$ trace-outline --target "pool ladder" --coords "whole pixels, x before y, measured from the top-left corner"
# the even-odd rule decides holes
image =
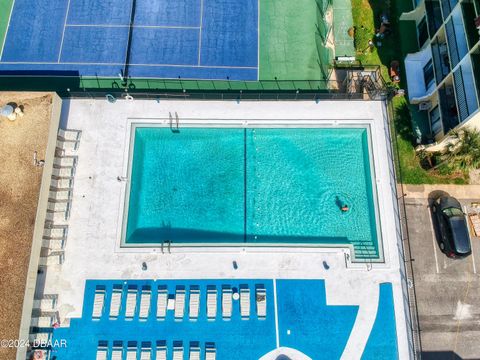
[[[167,241],[162,241],[161,246],[161,253],[164,254],[165,252],[164,248],[166,243],[167,245],[167,249],[168,253],[171,253],[171,241],[169,240],[165,240]]]
[[[170,128],[173,133],[178,133],[180,132],[179,127],[179,117],[177,112],[175,112],[175,120],[173,117],[171,112],[169,112],[169,114]]]

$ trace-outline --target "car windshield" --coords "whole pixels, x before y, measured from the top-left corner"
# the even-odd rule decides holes
[[[443,213],[448,217],[463,216],[463,214],[462,210],[457,208],[451,207],[443,210]]]

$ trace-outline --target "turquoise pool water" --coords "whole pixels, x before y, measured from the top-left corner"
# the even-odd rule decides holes
[[[173,133],[169,128],[153,127],[136,127],[131,165],[130,186],[127,200],[128,210],[124,241],[125,245],[145,244],[156,245],[168,240],[175,244],[309,244],[353,244],[357,258],[376,258],[380,256],[377,235],[374,194],[369,157],[369,134],[367,128],[283,128],[279,129],[263,128],[248,129],[234,128],[183,128]],[[349,212],[340,211],[343,204],[348,204]]]

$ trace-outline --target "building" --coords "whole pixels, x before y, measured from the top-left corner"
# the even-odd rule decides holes
[[[419,111],[427,113],[422,120],[428,122],[424,127],[428,130],[426,134],[422,134],[423,140],[441,142],[449,131],[460,126],[477,124],[480,117],[479,103],[480,99],[480,40],[478,18],[480,14],[480,0],[416,0],[414,11],[402,14],[400,20],[411,22],[416,28],[418,51],[407,55],[405,59],[406,76],[408,84],[408,96],[411,103],[418,107]]]

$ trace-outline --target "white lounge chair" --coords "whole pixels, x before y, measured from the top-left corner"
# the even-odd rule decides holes
[[[159,286],[157,296],[157,319],[163,320],[166,316],[168,297],[168,290],[165,288],[160,288]]]
[[[175,298],[174,317],[176,321],[182,320],[184,316],[185,302],[185,289],[177,288],[176,291]]]
[[[173,350],[173,360],[183,360],[184,358],[184,352],[183,345],[174,345]]]
[[[198,319],[200,303],[200,290],[197,288],[190,288],[189,307],[189,316],[190,320],[194,320]]]
[[[55,179],[68,178],[66,179],[73,178],[75,174],[75,167],[64,167],[62,168],[53,168],[52,171],[52,177]]]
[[[43,238],[43,239],[52,240],[62,240],[66,239],[68,231],[68,225],[60,225],[58,226],[48,227],[44,229]]]
[[[50,190],[49,193],[49,201],[53,201],[51,202],[58,201],[71,201],[73,194],[71,190]]]
[[[201,351],[199,346],[191,346],[189,352],[189,360],[200,360],[200,355]]]
[[[163,342],[157,342],[156,353],[156,360],[166,360],[167,358],[167,348],[165,343]]]
[[[97,348],[96,359],[97,360],[107,360],[108,354],[108,348],[107,344],[101,343],[100,342]]]
[[[42,239],[42,247],[52,251],[60,251],[64,250],[65,241],[64,240],[56,239]]]
[[[51,298],[34,299],[33,304],[33,309],[37,309],[41,311],[54,311],[56,306],[56,299],[53,297]]]
[[[57,139],[56,143],[56,147],[57,153],[63,155],[69,152],[74,152],[78,149],[79,145],[79,142],[60,139]]]
[[[66,130],[59,128],[57,138],[58,139],[66,141],[72,141],[76,142],[80,141],[81,135],[82,135],[82,131],[81,130],[77,130],[69,129]]]
[[[101,288],[97,288],[94,295],[94,301],[93,305],[92,318],[95,319],[100,319],[103,313],[104,308],[105,296],[105,289]]]
[[[144,321],[148,318],[150,309],[151,293],[151,292],[150,288],[144,288],[141,293],[140,300],[140,302],[139,319]]]
[[[50,332],[36,332],[38,333],[33,333],[29,334],[29,340],[32,345],[37,346],[44,344],[48,344],[51,339],[52,333]]]
[[[151,346],[142,345],[140,356],[140,360],[150,360],[151,358]]]
[[[46,219],[46,223],[47,222],[60,225],[61,224],[66,224],[67,219],[66,218],[66,214],[63,212],[57,212],[47,211],[45,219]]]
[[[212,287],[211,287],[207,289],[207,319],[212,320],[216,318],[217,310],[217,292],[216,288]]]
[[[39,266],[41,267],[45,267],[55,265],[59,265],[63,264],[64,258],[64,252],[62,251],[52,251],[51,253],[46,256],[41,256],[39,259]]]
[[[216,360],[216,348],[213,346],[215,345],[208,345],[210,346],[206,347],[205,354],[205,360]]]
[[[114,346],[112,349],[112,353],[111,360],[123,360],[123,344],[122,346],[118,345],[119,346]]]
[[[137,358],[137,346],[136,344],[134,345],[129,345],[127,349],[127,353],[126,360],[136,360]]]
[[[232,289],[230,288],[222,288],[222,317],[225,319],[230,319],[232,315]]]
[[[52,212],[66,213],[68,214],[70,210],[71,203],[67,201],[63,201],[51,202],[49,201],[47,205],[47,211]]]
[[[54,168],[71,168],[76,166],[78,160],[77,156],[64,156],[62,157],[56,157],[55,156],[53,166],[54,164]]]
[[[240,289],[240,306],[241,318],[244,319],[248,319],[250,316],[250,292],[249,288],[245,287],[241,288]]]
[[[32,316],[31,320],[31,324],[33,327],[46,328],[50,328],[55,322],[56,318],[50,315],[44,314],[37,316]]]
[[[135,314],[137,305],[137,292],[138,294],[137,288],[128,288],[127,295],[126,304],[125,315],[125,319],[128,320],[132,320]]]
[[[52,179],[50,186],[50,190],[55,191],[66,190],[66,191],[74,189],[73,188],[73,180],[72,178],[68,179],[65,178],[61,179]]]
[[[267,308],[267,302],[266,289],[264,288],[257,288],[256,291],[256,304],[257,314],[258,318],[262,320],[266,318]]]
[[[112,291],[110,306],[109,317],[110,319],[114,319],[118,318],[120,311],[122,296],[122,288],[120,287],[114,287]]]

